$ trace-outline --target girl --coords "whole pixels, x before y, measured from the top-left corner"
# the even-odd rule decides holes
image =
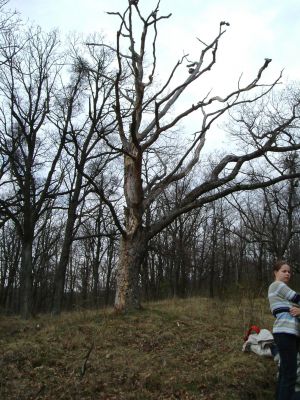
[[[268,295],[271,310],[276,319],[273,326],[273,332],[274,340],[278,348],[280,359],[280,364],[276,395],[276,400],[293,400],[300,399],[300,392],[295,393],[295,387],[297,376],[297,357],[300,341],[300,323],[297,317],[300,316],[300,308],[293,306],[296,304],[300,305],[300,295],[288,287],[288,285],[291,275],[291,267],[283,260],[275,262],[274,269],[275,281],[269,286]]]

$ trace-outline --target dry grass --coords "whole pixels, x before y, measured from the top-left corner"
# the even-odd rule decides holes
[[[215,301],[199,298],[175,300],[147,304],[142,312],[133,313],[123,316],[114,314],[112,310],[88,311],[65,314],[60,317],[42,316],[37,319],[25,322],[15,318],[2,318],[0,325],[0,399],[37,399],[96,399],[126,399],[145,400],[184,399],[245,400],[250,399],[264,400],[273,399],[275,376],[275,364],[272,359],[262,358],[254,354],[242,353],[243,335],[249,324],[254,323],[271,330],[272,320],[265,301],[244,300],[237,303]]]

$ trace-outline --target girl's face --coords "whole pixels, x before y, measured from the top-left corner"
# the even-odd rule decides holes
[[[276,281],[280,281],[286,283],[288,283],[290,279],[291,275],[291,270],[289,265],[287,264],[283,264],[278,271],[275,271],[275,279]]]

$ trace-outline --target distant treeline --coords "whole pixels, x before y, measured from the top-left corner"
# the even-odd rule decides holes
[[[293,180],[270,188],[220,200],[199,210],[195,210],[177,219],[150,242],[140,272],[140,290],[144,301],[176,296],[183,297],[194,295],[214,296],[265,295],[266,288],[272,277],[272,266],[274,259],[286,257],[298,273],[300,266],[299,189]],[[87,218],[78,225],[76,239],[72,244],[71,255],[67,266],[63,304],[65,309],[74,309],[82,307],[96,307],[113,304],[114,297],[119,237],[113,234],[114,225],[107,219],[104,206],[99,203],[90,210],[87,203],[84,213]],[[52,310],[55,279],[55,273],[61,253],[66,220],[66,212],[54,208],[49,210],[40,227],[34,241],[33,263],[33,312],[48,312]],[[8,312],[19,312],[20,304],[19,291],[21,267],[21,241],[12,222],[8,221],[1,229],[0,254],[0,271],[1,277],[0,298],[2,310]],[[174,191],[157,206],[157,213],[161,207],[169,207],[186,188],[174,186]]]

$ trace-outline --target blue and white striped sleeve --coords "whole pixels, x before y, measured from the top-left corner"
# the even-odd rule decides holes
[[[291,289],[283,282],[281,282],[281,283],[278,287],[278,295],[288,300],[289,301],[294,303],[300,305],[300,294]]]

